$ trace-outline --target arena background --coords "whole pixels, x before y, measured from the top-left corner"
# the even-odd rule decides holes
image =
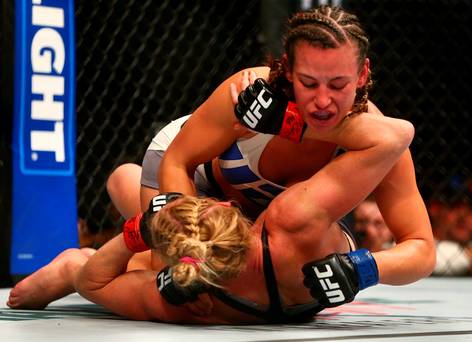
[[[224,78],[243,68],[263,63],[268,52],[279,54],[282,25],[278,25],[288,14],[301,6],[297,1],[237,0],[211,1],[165,0],[161,1],[113,0],[88,1],[76,0],[77,108],[77,180],[79,216],[90,233],[118,231],[121,219],[112,206],[105,189],[106,178],[114,168],[125,162],[140,162],[147,146],[158,129],[171,120],[192,112]],[[352,0],[341,3],[359,16],[371,38],[371,62],[375,86],[370,97],[385,114],[409,119],[416,125],[416,136],[411,148],[415,163],[420,190],[427,201],[438,200],[450,203],[464,198],[471,199],[471,166],[470,111],[466,104],[472,93],[470,78],[471,55],[464,51],[472,45],[471,25],[472,3],[467,0]],[[9,249],[11,157],[12,75],[13,55],[12,50],[13,0],[2,0],[2,22],[0,34],[2,59],[0,128],[1,132],[0,169],[2,235],[0,246],[2,253],[0,276],[4,284],[8,274],[7,257]]]

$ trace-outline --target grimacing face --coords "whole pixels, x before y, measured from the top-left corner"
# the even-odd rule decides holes
[[[349,113],[352,108],[356,94],[356,89],[365,85],[368,73],[369,62],[367,58],[360,71],[358,63],[357,46],[347,43],[337,48],[324,49],[320,47],[316,47],[305,41],[301,41],[295,44],[294,53],[294,62],[291,70],[286,73],[287,79],[293,83],[294,96],[299,110],[308,126],[316,130],[328,130],[334,127]]]

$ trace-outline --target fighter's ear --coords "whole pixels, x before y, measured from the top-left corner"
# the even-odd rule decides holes
[[[287,54],[283,54],[281,61],[283,68],[285,72],[285,76],[286,78],[289,82],[293,82],[292,68],[289,62]]]
[[[367,83],[370,70],[370,60],[367,58],[366,57],[363,65],[360,71],[359,78],[357,86],[359,88],[364,87],[366,84]]]

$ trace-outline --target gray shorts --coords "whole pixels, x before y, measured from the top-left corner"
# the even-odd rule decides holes
[[[144,186],[155,189],[159,189],[158,174],[159,167],[165,151],[155,150],[147,150],[143,159],[142,166],[141,181],[141,185]],[[212,185],[208,180],[203,165],[199,165],[195,171],[194,180],[195,185],[198,196],[213,197],[222,197],[219,188]]]

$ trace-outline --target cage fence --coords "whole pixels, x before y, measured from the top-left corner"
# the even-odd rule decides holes
[[[76,0],[77,52],[77,171],[79,216],[85,221],[92,233],[119,227],[120,219],[106,192],[106,179],[113,169],[125,162],[140,163],[147,146],[158,129],[168,122],[193,111],[222,80],[240,69],[263,63],[267,52],[267,46],[280,44],[281,37],[269,37],[264,34],[268,20],[267,13],[261,13],[271,2],[262,0],[229,1],[129,0],[88,1]],[[359,15],[371,39],[371,63],[375,85],[370,97],[385,114],[411,120],[416,126],[416,136],[411,148],[421,192],[427,201],[437,200],[449,203],[465,198],[471,200],[471,170],[470,109],[466,105],[472,91],[468,73],[472,66],[471,55],[464,52],[465,47],[472,45],[472,33],[469,21],[472,16],[472,3],[466,0],[429,1],[423,0],[397,1],[352,0],[343,2],[343,6]]]

